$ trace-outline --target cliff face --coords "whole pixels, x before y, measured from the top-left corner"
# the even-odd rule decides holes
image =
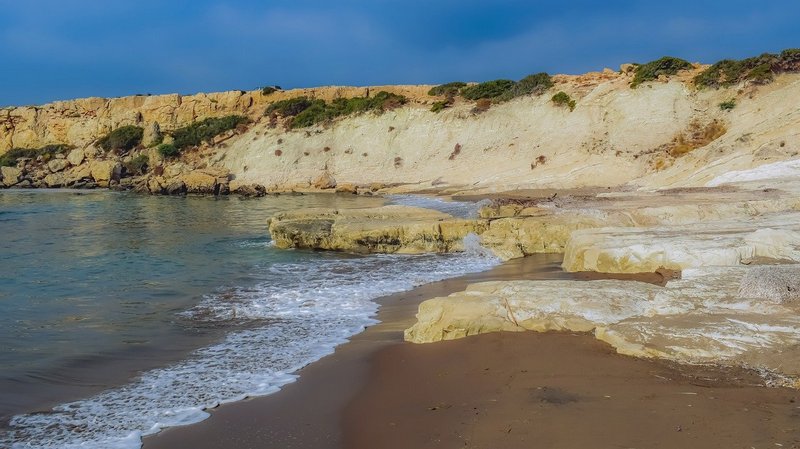
[[[254,120],[248,129],[181,161],[181,171],[213,165],[228,169],[238,183],[255,183],[278,189],[313,189],[317,179],[326,178],[325,188],[337,185],[404,184],[394,190],[421,190],[433,187],[447,191],[495,191],[526,187],[566,188],[570,187],[630,185],[648,187],[703,185],[720,174],[795,157],[800,149],[796,100],[800,95],[800,75],[783,75],[770,85],[698,90],[689,84],[691,73],[630,88],[631,74],[607,71],[582,76],[554,76],[555,86],[542,96],[527,96],[493,106],[484,112],[474,112],[474,103],[459,99],[454,106],[436,114],[429,107],[437,98],[426,95],[430,86],[382,86],[367,88],[329,87],[271,93],[233,91],[215,94],[139,96],[107,100],[95,98],[0,110],[0,154],[15,146],[33,148],[60,142],[81,148],[90,146],[99,137],[119,126],[135,124],[145,127],[155,124],[168,131],[206,117],[242,114]],[[405,106],[378,115],[370,113],[340,119],[325,125],[289,130],[264,115],[265,106],[277,100],[302,95],[325,99],[362,96],[384,90],[404,95],[412,100]],[[550,97],[562,90],[576,100],[575,111],[554,105]],[[737,100],[733,110],[723,110],[718,103],[732,99]]]
[[[370,88],[348,87],[326,87],[314,89],[297,89],[289,91],[278,91],[265,96],[259,91],[235,91],[190,95],[177,94],[150,96],[141,95],[109,99],[101,98],[91,98],[56,102],[40,106],[27,106],[0,109],[0,155],[12,148],[36,148],[51,144],[67,144],[79,147],[85,147],[115,128],[127,125],[145,126],[157,123],[162,130],[171,130],[200,119],[236,114],[246,115],[256,119],[263,116],[266,105],[275,101],[302,95],[328,100],[339,97],[363,96]],[[422,91],[428,91],[424,86],[383,86],[371,88],[418,97]]]

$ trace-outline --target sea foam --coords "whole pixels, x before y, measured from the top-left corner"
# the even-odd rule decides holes
[[[149,371],[126,385],[108,390],[90,398],[58,406],[50,412],[15,416],[7,433],[0,435],[0,446],[13,448],[106,449],[130,449],[140,447],[142,436],[156,433],[166,427],[190,424],[204,420],[209,408],[248,397],[271,394],[296,379],[295,372],[307,364],[333,352],[335,347],[373,323],[378,306],[373,300],[382,296],[407,290],[422,284],[490,268],[499,262],[482,252],[471,237],[468,246],[474,250],[464,254],[411,256],[383,255],[356,257],[320,254],[318,258],[297,262],[275,263],[256,268],[252,274],[260,282],[247,288],[232,287],[207,296],[196,307],[181,313],[183,319],[224,324],[237,324],[236,329],[218,343],[195,351],[185,360],[168,367]]]

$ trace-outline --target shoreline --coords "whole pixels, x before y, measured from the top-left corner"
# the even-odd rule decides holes
[[[543,254],[538,256],[508,261],[489,270],[426,284],[405,292],[379,298],[380,308],[376,317],[379,323],[371,326],[336,348],[335,352],[306,366],[297,372],[299,378],[273,394],[222,405],[210,411],[211,417],[201,422],[187,426],[173,427],[143,438],[143,449],[153,449],[181,447],[210,448],[230,447],[234,442],[237,448],[259,447],[328,448],[342,447],[340,423],[344,408],[368,380],[371,356],[382,349],[404,343],[403,330],[412,325],[418,304],[424,300],[462,290],[470,283],[494,280],[529,279],[533,277],[544,279],[565,279],[573,276],[560,270],[561,255]]]
[[[588,348],[597,353],[590,360],[602,359],[613,366],[630,364],[673,376],[667,381],[655,376],[655,383],[667,383],[670,388],[682,388],[688,384],[703,382],[726,388],[750,388],[754,391],[796,396],[795,390],[752,387],[761,380],[750,371],[674,365],[668,362],[636,359],[616,354],[610,347],[585,334],[557,333],[488,334],[456,341],[417,346],[403,341],[402,332],[413,323],[418,304],[423,300],[461,290],[471,283],[494,280],[535,279],[564,279],[587,280],[595,278],[581,273],[567,273],[560,270],[561,255],[543,255],[513,260],[487,271],[424,285],[409,291],[378,299],[381,306],[377,318],[380,322],[336,348],[335,353],[310,364],[299,371],[297,381],[285,386],[277,393],[221,406],[213,410],[209,419],[193,425],[169,428],[143,439],[144,449],[163,449],[186,446],[202,449],[214,449],[234,446],[238,448],[308,448],[415,447],[391,444],[396,434],[374,423],[385,417],[384,410],[394,410],[417,424],[406,433],[423,433],[437,426],[426,422],[427,406],[408,414],[409,407],[430,401],[409,385],[398,386],[392,373],[402,371],[403,364],[391,363],[408,359],[413,370],[440,369],[445,365],[455,367],[492,355],[499,339],[508,352],[520,342],[521,349],[530,346],[526,341],[533,338],[540,348],[548,349],[554,356],[581,359]],[[459,360],[449,355],[452,348],[468,348],[477,345],[474,355]],[[445,385],[434,376],[414,378],[421,385],[430,382],[438,388]],[[632,282],[643,280],[659,284],[658,275],[629,276]],[[473,392],[467,381],[457,390],[467,401]],[[490,376],[489,384],[499,389],[503,380]],[[447,362],[437,364],[426,358],[429,353]],[[428,444],[417,440],[413,444]]]

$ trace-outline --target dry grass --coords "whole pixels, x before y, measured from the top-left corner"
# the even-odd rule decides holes
[[[698,148],[704,147],[722,136],[727,132],[726,126],[721,122],[717,120],[714,120],[704,125],[697,121],[691,122],[687,130],[679,135],[673,140],[671,148],[668,151],[672,157],[680,157]]]

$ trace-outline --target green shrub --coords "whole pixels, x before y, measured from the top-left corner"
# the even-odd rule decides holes
[[[338,117],[368,112],[376,112],[380,113],[403,105],[409,101],[406,97],[384,91],[380,91],[372,97],[339,98],[330,103],[320,100],[313,100],[310,105],[295,115],[290,124],[290,128],[301,128],[328,121]]]
[[[160,144],[157,148],[157,150],[162,157],[167,158],[172,158],[176,157],[180,154],[181,150],[173,144]]]
[[[228,130],[234,129],[238,126],[250,122],[246,117],[237,115],[231,115],[226,117],[216,118],[208,118],[178,129],[172,132],[174,140],[174,146],[182,150],[188,147],[200,145],[202,142],[211,140],[214,137]]]
[[[331,120],[336,116],[333,110],[322,100],[314,100],[312,105],[296,115],[292,120],[290,124],[290,128],[301,128],[311,126],[315,124]]]
[[[718,105],[720,109],[725,111],[734,109],[736,106],[736,101],[735,99],[731,99],[726,101],[722,102]]]
[[[451,103],[450,101],[444,100],[445,101],[440,101],[434,102],[431,108],[431,112],[437,113],[449,107],[450,107]]]
[[[98,140],[98,143],[100,147],[107,151],[116,149],[125,151],[125,152],[129,151],[137,146],[141,143],[143,135],[143,129],[144,128],[132,125],[128,125],[116,129]]]
[[[485,82],[470,86],[461,89],[461,96],[468,100],[489,99],[495,99],[502,96],[507,93],[510,93],[516,84],[513,80],[500,79]]]
[[[145,154],[140,154],[132,159],[132,160],[124,164],[127,173],[135,175],[140,175],[145,173],[148,167],[149,161],[149,157]]]
[[[428,95],[433,96],[445,96],[452,97],[458,94],[461,89],[466,86],[466,83],[458,81],[454,81],[456,82],[452,82],[440,85],[434,87],[429,90]]]
[[[744,81],[750,81],[757,84],[767,84],[773,80],[775,74],[800,71],[800,49],[787,49],[778,54],[765,53],[759,56],[738,60],[725,59],[717,62],[696,76],[694,80],[696,85],[700,88],[710,88],[729,87]]]
[[[552,101],[555,105],[560,106],[565,106],[569,107],[570,111],[573,111],[576,105],[576,103],[569,95],[562,91],[560,91],[552,97]]]
[[[261,89],[261,93],[264,95],[268,95],[277,91],[281,90],[281,87],[276,85],[277,86],[266,86]]]
[[[301,97],[292,98],[275,102],[269,105],[266,110],[266,114],[277,113],[285,117],[295,116],[307,109],[317,102],[325,102],[321,100],[312,100],[305,96],[299,96]]]
[[[546,73],[542,72],[535,74],[529,75],[517,82],[502,79],[484,82],[476,85],[466,87],[461,90],[461,95],[468,100],[489,99],[500,102],[509,100],[520,96],[533,94],[540,95],[553,86],[552,78]]]
[[[546,72],[540,72],[540,73],[529,75],[517,82],[512,91],[514,97],[531,94],[538,95],[542,94],[553,86],[552,78]]]
[[[29,158],[34,159],[40,156],[46,157],[48,160],[58,154],[63,154],[70,150],[70,146],[62,144],[52,144],[37,149],[23,148],[12,148],[2,155],[0,155],[0,166],[14,166],[19,158]]]
[[[636,87],[645,82],[655,80],[662,75],[669,76],[677,74],[680,70],[684,70],[693,68],[692,64],[685,60],[666,56],[659,59],[636,67],[631,87]]]

